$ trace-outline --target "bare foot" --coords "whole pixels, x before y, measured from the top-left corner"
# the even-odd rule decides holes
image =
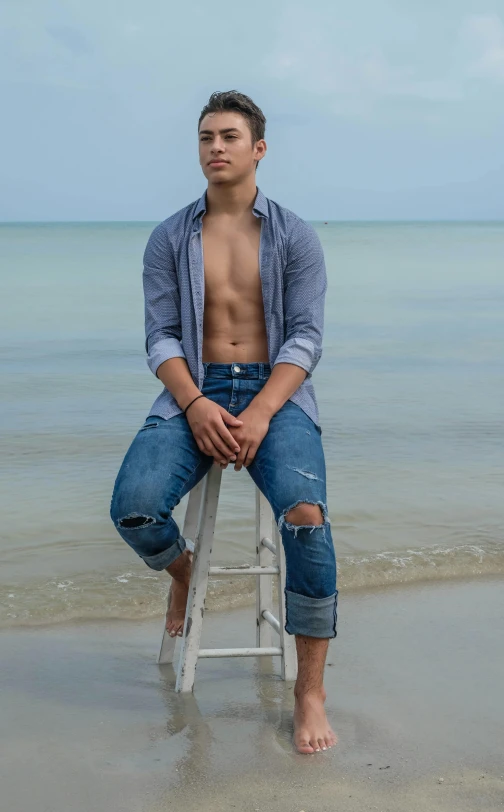
[[[176,569],[176,572],[171,571],[172,579],[170,589],[166,619],[166,628],[171,637],[182,636],[185,618],[191,571],[191,567],[193,554],[187,550],[177,559],[176,566],[172,565],[168,571]]]
[[[324,707],[326,696],[324,689],[306,692],[303,696],[296,695],[294,715],[294,743],[299,753],[308,754],[328,749],[337,743],[337,738],[330,726],[327,719]]]

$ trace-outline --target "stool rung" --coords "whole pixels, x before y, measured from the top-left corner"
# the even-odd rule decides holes
[[[269,538],[265,537],[261,540],[261,544],[269,550],[276,556],[277,554],[277,549],[276,544],[272,542]]]
[[[275,566],[258,566],[242,565],[244,566],[230,567],[209,567],[209,575],[236,575],[240,574],[257,575],[279,575],[279,568]]]
[[[200,649],[198,653],[198,658],[212,658],[260,656],[282,656],[282,649],[278,647],[264,647],[262,648],[246,648],[212,649]]]
[[[262,615],[267,622],[273,627],[278,634],[280,634],[280,624],[277,618],[268,610],[263,610]]]

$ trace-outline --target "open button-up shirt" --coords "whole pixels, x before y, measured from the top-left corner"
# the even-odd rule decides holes
[[[290,399],[299,406],[319,426],[318,408],[311,376],[322,354],[324,304],[327,281],[323,252],[319,239],[313,228],[293,213],[267,198],[258,189],[253,208],[254,215],[261,219],[259,264],[270,365],[289,363],[302,368],[309,374]],[[202,220],[206,210],[206,191],[200,199],[174,214],[156,227],[150,237],[145,250],[143,275],[147,363],[154,374],[163,362],[174,357],[185,357],[194,382],[201,391],[204,377],[202,358],[204,299],[204,274],[202,244]],[[165,387],[155,401],[149,413],[168,419],[182,412],[174,397]]]

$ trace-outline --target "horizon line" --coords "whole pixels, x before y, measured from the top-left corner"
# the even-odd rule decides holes
[[[340,218],[336,219],[312,218],[301,218],[312,223],[347,223],[352,224],[359,223],[390,224],[437,223],[504,223],[504,217],[500,218],[385,218],[381,219],[371,218]],[[0,226],[31,225],[109,225],[120,224],[149,225],[164,222],[159,220],[135,220],[131,219],[123,220],[114,219],[106,220],[86,220],[0,220]]]

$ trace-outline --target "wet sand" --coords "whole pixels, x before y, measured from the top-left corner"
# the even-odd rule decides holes
[[[175,695],[173,668],[156,664],[163,621],[89,623],[1,631],[0,636],[1,661],[0,780],[2,808],[11,812],[133,812],[242,810],[246,812],[345,812],[349,811],[414,812],[504,810],[504,585],[502,579],[483,579],[341,595],[338,639],[331,643],[326,674],[329,716],[340,742],[332,751],[311,756],[296,755],[291,746],[292,686],[279,680],[276,659],[199,661],[194,696]],[[203,645],[255,645],[253,610],[243,609],[225,613],[206,613]]]

